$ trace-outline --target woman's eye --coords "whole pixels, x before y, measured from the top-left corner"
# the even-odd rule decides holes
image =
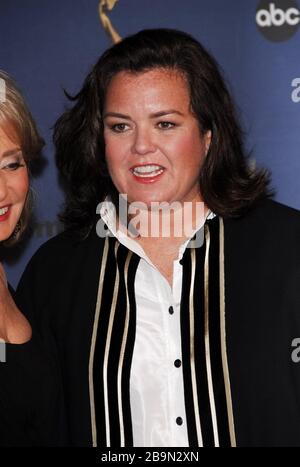
[[[128,126],[127,124],[123,123],[119,123],[117,124],[111,125],[112,132],[113,131],[117,133],[121,133],[125,131],[126,131],[126,130]]]
[[[18,162],[13,162],[9,163],[2,167],[3,169],[7,170],[14,171],[20,168],[20,167],[24,167],[25,165],[24,163]]]
[[[176,126],[175,123],[170,122],[166,121],[161,121],[163,122],[159,122],[158,125],[159,128],[164,130],[166,129],[170,129],[175,127]]]

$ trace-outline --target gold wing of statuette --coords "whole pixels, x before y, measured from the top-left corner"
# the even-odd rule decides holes
[[[117,2],[119,0],[101,0],[98,7],[99,15],[101,23],[104,29],[109,36],[113,43],[115,44],[121,41],[122,39],[121,37],[113,26],[108,16],[108,12],[112,10]]]

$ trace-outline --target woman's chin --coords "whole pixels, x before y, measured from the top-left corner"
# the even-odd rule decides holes
[[[3,242],[7,240],[13,235],[15,228],[16,227],[6,226],[0,224],[0,242]]]
[[[147,209],[148,210],[152,208],[153,210],[157,206],[162,203],[171,203],[171,201],[168,197],[159,195],[154,195],[154,194],[149,196],[129,197],[128,195],[128,203],[130,204],[141,205],[141,208]]]

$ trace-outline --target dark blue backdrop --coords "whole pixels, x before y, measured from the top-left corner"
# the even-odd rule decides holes
[[[299,147],[300,143],[300,90],[300,80],[292,81],[300,77],[300,28],[287,41],[277,42],[267,39],[259,30],[256,23],[256,11],[260,2],[256,0],[240,1],[236,0],[120,0],[109,14],[114,26],[123,37],[145,27],[170,27],[185,30],[200,40],[215,56],[221,65],[235,97],[247,136],[247,147],[252,150],[258,164],[271,168],[278,201],[300,209],[299,175],[300,171]],[[58,186],[57,175],[53,160],[53,147],[51,141],[51,128],[66,104],[62,87],[73,93],[78,90],[86,74],[97,58],[111,42],[103,29],[98,16],[98,0],[0,0],[0,67],[14,76],[26,97],[29,105],[47,144],[44,153],[48,163],[40,177],[34,180],[36,198],[37,228],[17,263],[5,265],[12,284],[16,283],[27,261],[40,244],[59,230],[56,218],[63,196]],[[284,1],[274,0],[275,6],[284,9],[288,6]]]

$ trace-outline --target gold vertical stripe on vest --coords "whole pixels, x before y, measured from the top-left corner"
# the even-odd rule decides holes
[[[195,345],[194,338],[195,340],[194,323],[194,312],[195,314],[194,305],[194,287],[195,279],[196,259],[196,255],[195,250],[193,247],[191,250],[191,279],[189,300],[190,322],[190,346],[191,370],[192,390],[193,394],[194,410],[196,425],[197,439],[199,447],[203,447],[203,443],[201,427],[201,423],[199,411],[198,397],[196,376],[195,359],[195,354],[194,356],[195,349]]]
[[[209,229],[207,225],[205,225],[205,233],[206,249],[205,253],[204,274],[204,312],[205,346],[206,365],[207,371],[208,386],[210,405],[214,437],[214,441],[215,447],[219,447],[219,443],[218,428],[214,395],[211,364],[210,351],[209,324],[209,264],[210,242],[210,234]]]
[[[103,254],[99,278],[99,282],[95,312],[94,322],[91,343],[89,363],[89,383],[90,405],[91,415],[92,437],[92,442],[94,447],[97,447],[97,435],[96,420],[95,411],[94,390],[93,371],[94,359],[94,355],[97,335],[98,325],[100,313],[100,309],[102,298],[104,278],[106,268],[108,252],[109,242],[108,238],[106,238],[103,250]]]
[[[123,447],[125,446],[124,421],[123,419],[122,396],[122,375],[124,359],[126,345],[127,341],[129,325],[129,316],[130,310],[128,290],[128,270],[131,258],[132,258],[132,253],[130,250],[125,261],[124,273],[126,293],[126,310],[125,323],[122,342],[120,353],[120,356],[118,368],[118,400],[119,410],[120,432],[120,446]]]
[[[109,414],[108,391],[108,382],[107,373],[108,363],[112,332],[115,314],[119,287],[119,271],[117,266],[112,302],[111,307],[111,311],[109,321],[104,355],[103,372],[103,379],[104,401],[106,429],[107,447],[110,447],[110,421]],[[116,241],[115,248],[115,255],[117,258],[117,252],[120,244]]]
[[[234,422],[233,410],[231,393],[230,380],[228,365],[226,343],[226,327],[225,304],[225,269],[224,258],[224,223],[221,217],[219,226],[220,230],[220,256],[219,260],[220,268],[220,309],[221,341],[222,359],[224,378],[225,388],[226,394],[227,410],[229,423],[230,437],[232,447],[236,447],[236,440]]]

